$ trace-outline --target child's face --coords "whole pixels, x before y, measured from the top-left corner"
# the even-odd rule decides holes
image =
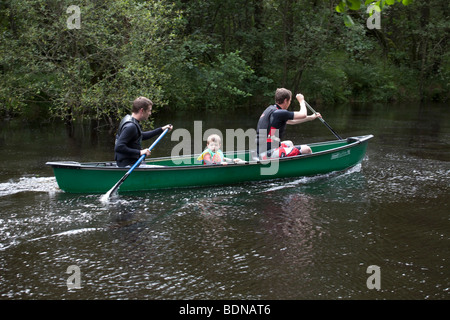
[[[220,144],[220,143],[215,141],[211,141],[208,143],[208,147],[211,151],[215,152],[219,150],[221,145]]]

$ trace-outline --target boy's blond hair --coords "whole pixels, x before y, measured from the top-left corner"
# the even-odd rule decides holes
[[[209,144],[211,142],[218,142],[216,143],[221,144],[221,140],[220,136],[216,134],[214,134],[210,135],[207,139],[207,143]]]

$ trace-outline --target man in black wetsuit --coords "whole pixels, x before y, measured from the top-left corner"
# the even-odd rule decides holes
[[[142,140],[146,140],[162,133],[167,128],[172,131],[172,125],[168,125],[155,129],[155,130],[143,132],[140,122],[148,119],[151,114],[153,104],[152,101],[144,97],[138,97],[133,103],[132,110],[132,114],[124,117],[119,126],[115,144],[115,159],[118,167],[132,166],[139,159],[141,155],[146,154],[146,156],[150,156],[151,152],[147,149],[143,149],[141,144]]]
[[[275,158],[288,155],[281,152],[275,152],[277,148],[284,147],[287,149],[294,147],[292,141],[282,141],[286,127],[286,124],[297,124],[313,120],[321,116],[319,113],[308,116],[303,94],[297,94],[296,97],[300,105],[300,110],[293,112],[287,110],[291,103],[292,97],[292,93],[290,90],[283,88],[276,89],[275,98],[276,104],[268,107],[262,114],[257,125],[257,152],[259,157]],[[311,148],[306,145],[301,145],[300,149],[298,150],[300,154],[312,153]],[[298,152],[293,154],[295,155],[299,153]]]

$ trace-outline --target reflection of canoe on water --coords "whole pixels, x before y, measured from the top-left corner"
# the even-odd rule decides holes
[[[358,137],[352,137],[345,140],[339,140],[309,144],[313,152],[312,154],[302,155],[267,161],[254,161],[250,151],[235,152],[234,156],[246,161],[237,164],[219,165],[203,165],[196,160],[197,155],[173,157],[151,158],[146,161],[144,166],[137,167],[134,171],[120,187],[119,192],[142,191],[164,188],[173,188],[232,184],[253,181],[292,177],[308,176],[344,170],[361,162],[365,154],[368,142],[373,136],[367,135]],[[73,162],[47,162],[53,169],[59,187],[65,192],[78,193],[106,193],[130,169],[117,167],[114,162],[83,163]],[[232,154],[225,153],[226,157],[233,158]]]

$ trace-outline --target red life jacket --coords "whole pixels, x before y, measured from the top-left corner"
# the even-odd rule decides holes
[[[283,143],[282,142],[279,148],[274,149],[270,154],[268,158],[267,153],[263,153],[261,157],[262,160],[266,160],[269,158],[273,159],[278,158],[290,157],[300,155],[301,153],[299,149],[293,146],[292,147],[287,145]]]

